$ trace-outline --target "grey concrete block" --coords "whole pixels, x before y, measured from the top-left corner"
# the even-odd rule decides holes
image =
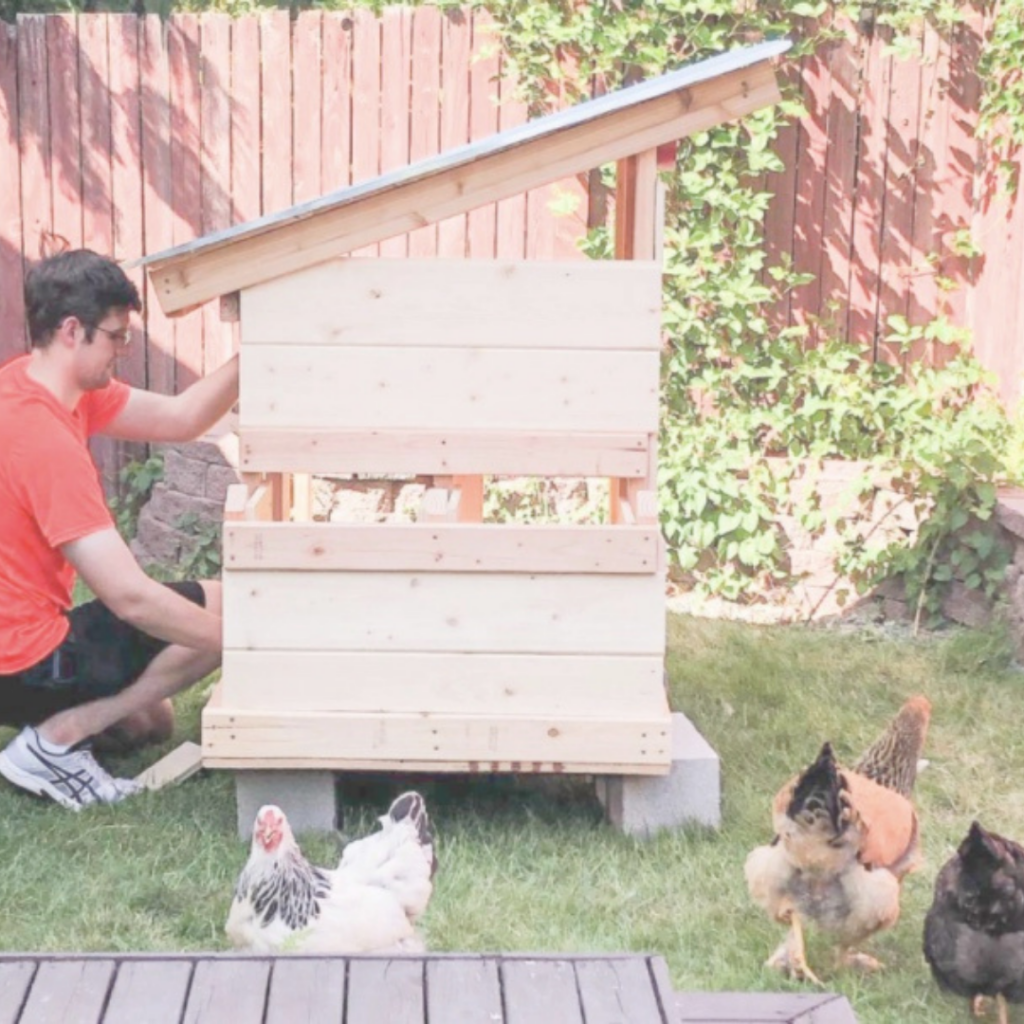
[[[317,831],[328,832],[337,830],[337,809],[334,774],[328,771],[240,770],[235,772],[238,832],[240,837],[247,839],[251,837],[253,824],[260,807],[266,804],[274,804],[281,808],[287,817],[294,833]]]
[[[597,779],[597,791],[610,824],[628,834],[646,838],[663,829],[675,828],[691,823],[718,828],[721,820],[720,787],[720,763],[718,755],[688,719],[680,712],[672,714],[672,764],[669,774],[664,776],[602,776]]]

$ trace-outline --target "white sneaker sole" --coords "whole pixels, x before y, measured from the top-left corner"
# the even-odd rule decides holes
[[[13,785],[38,796],[47,797],[66,808],[77,812],[82,809],[82,805],[73,800],[63,793],[47,780],[23,770],[13,763],[4,750],[0,754],[0,774]]]

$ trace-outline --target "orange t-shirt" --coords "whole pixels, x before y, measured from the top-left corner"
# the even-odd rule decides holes
[[[69,630],[65,611],[71,607],[75,572],[59,550],[61,545],[113,526],[98,473],[87,446],[88,437],[103,430],[126,407],[130,386],[115,380],[105,387],[85,394],[72,412],[63,406],[53,394],[26,374],[30,356],[19,356],[0,367],[0,675],[14,674],[35,664],[60,645]]]

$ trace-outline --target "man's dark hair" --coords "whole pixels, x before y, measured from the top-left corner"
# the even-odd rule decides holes
[[[126,308],[139,312],[141,305],[138,290],[117,263],[90,250],[81,249],[65,252],[45,259],[31,268],[26,277],[24,291],[28,330],[33,346],[42,348],[48,344],[59,325],[70,315],[76,318],[86,327],[91,340],[93,330],[112,308]]]

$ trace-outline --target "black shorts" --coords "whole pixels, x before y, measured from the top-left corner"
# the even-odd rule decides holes
[[[118,693],[136,680],[159,652],[168,646],[167,642],[153,637],[120,619],[97,599],[74,607],[68,614],[71,629],[61,646],[33,667],[12,675],[0,675],[0,724],[19,727],[36,724],[67,708]],[[205,607],[205,592],[197,581],[182,581],[165,584],[194,603]]]

